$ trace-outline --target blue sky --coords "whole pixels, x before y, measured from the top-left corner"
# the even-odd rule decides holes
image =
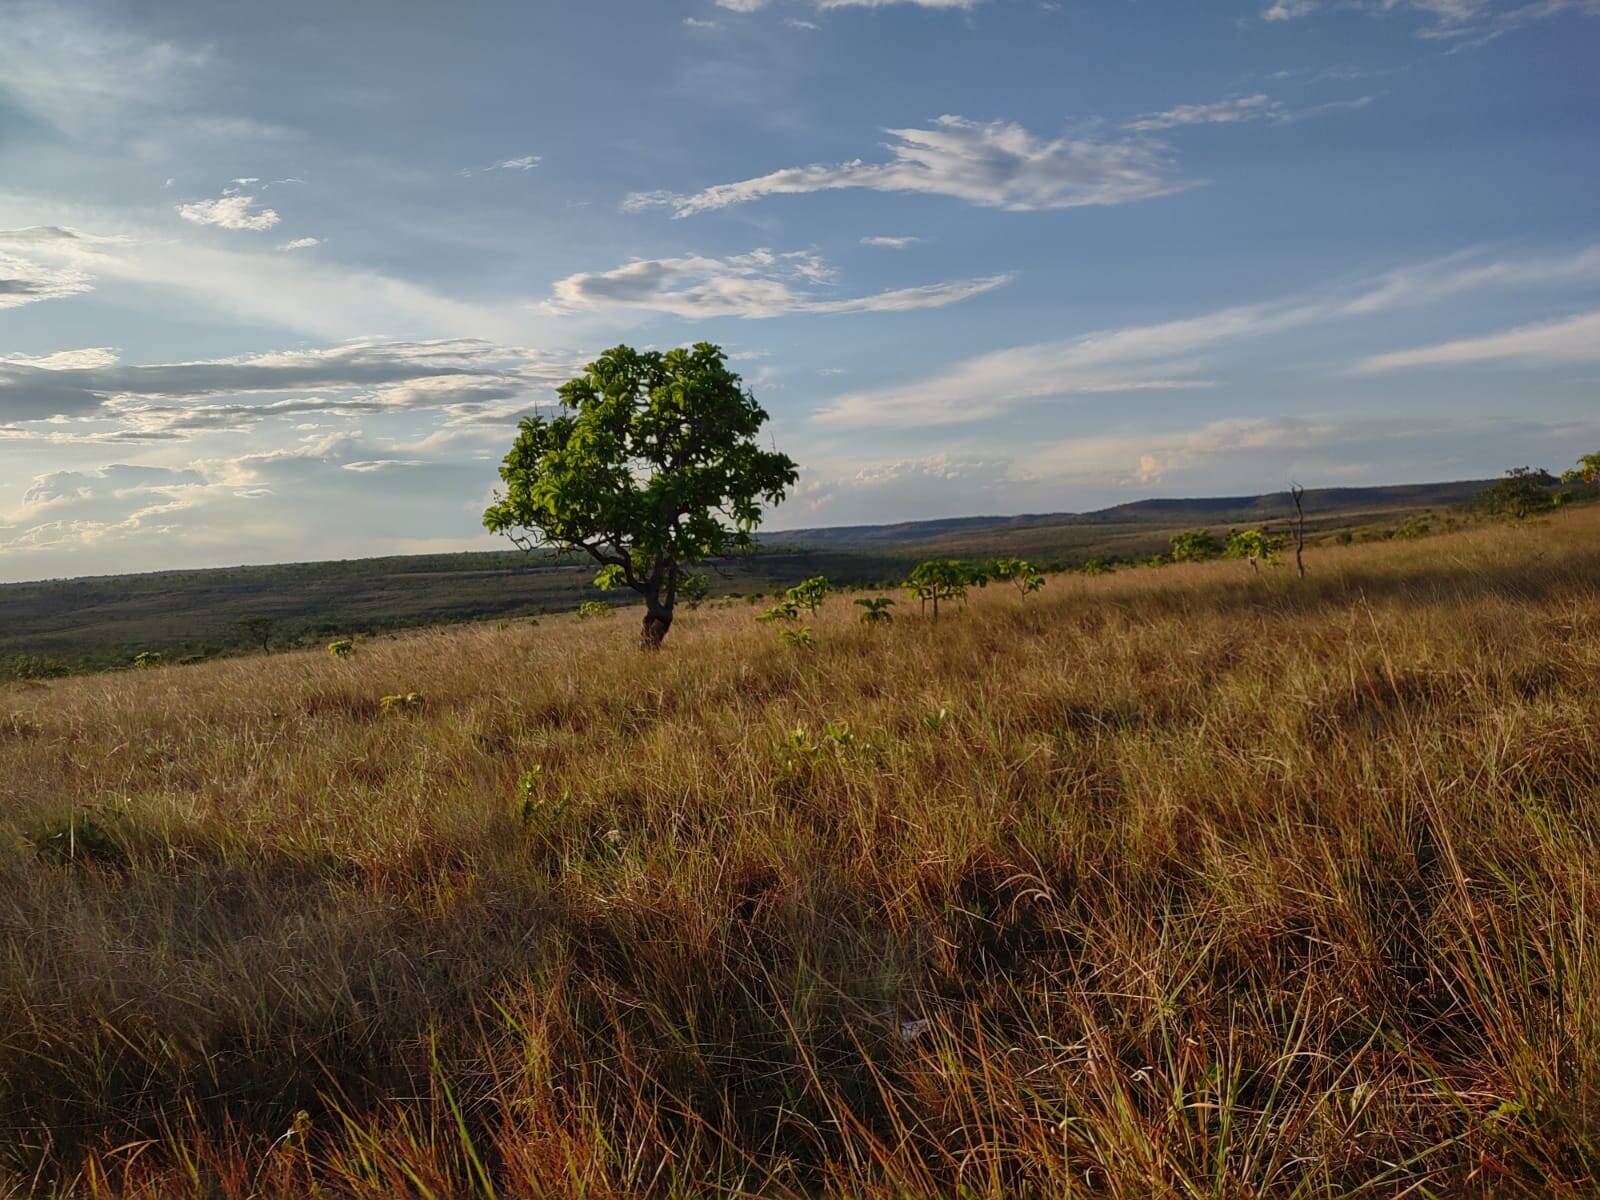
[[[723,344],[772,416],[772,440],[803,464],[802,482],[771,528],[1094,507],[1138,498],[1483,476],[1523,462],[1558,467],[1600,444],[1600,0],[618,0],[220,4],[0,0],[0,579],[491,546],[478,521],[518,418],[606,345]]]

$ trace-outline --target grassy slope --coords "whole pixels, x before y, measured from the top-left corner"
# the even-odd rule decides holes
[[[633,618],[404,635],[363,646],[349,661],[298,653],[9,688],[0,734],[0,1193],[279,1195],[696,1195],[1210,1196],[1595,1193],[1600,1165],[1600,510],[1522,528],[1491,528],[1413,542],[1316,550],[1304,584],[1283,570],[1255,582],[1238,562],[1058,579],[1029,602],[993,588],[935,627],[910,615],[876,630],[837,600],[815,620],[816,650],[787,648],[743,606],[684,614],[659,657],[632,650]],[[383,714],[378,697],[417,690],[421,714]]]
[[[54,668],[77,671],[125,666],[141,651],[161,651],[171,660],[236,652],[256,645],[238,622],[263,616],[276,622],[271,639],[277,648],[381,630],[572,610],[581,600],[605,598],[590,585],[594,568],[541,566],[513,553],[493,551],[167,572],[0,585],[0,675]],[[1062,514],[920,522],[897,526],[827,529],[770,535],[768,551],[725,568],[713,583],[721,592],[764,592],[820,573],[849,584],[902,578],[913,562],[925,557],[1021,555],[1049,562],[1076,563],[1095,557],[1141,558],[1165,550],[1173,532],[1205,524],[1216,530],[1283,518],[1286,496],[1263,496],[1206,500],[1145,501],[1096,514]],[[1468,482],[1379,488],[1325,489],[1308,493],[1308,526],[1315,537],[1340,528],[1384,532],[1422,511],[1457,504],[1483,485]],[[1434,515],[1435,524],[1461,520],[1460,514]]]

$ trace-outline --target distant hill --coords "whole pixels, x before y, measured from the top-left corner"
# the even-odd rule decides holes
[[[1286,519],[1295,513],[1291,493],[1284,491],[1264,495],[1197,498],[1148,499],[1083,513],[1071,512],[934,519],[893,524],[807,528],[771,533],[763,537],[770,544],[831,548],[861,547],[882,549],[955,537],[1069,526],[1100,526],[1126,524],[1170,526],[1187,523],[1261,522]],[[1309,519],[1402,509],[1453,506],[1471,500],[1493,481],[1473,480],[1437,483],[1316,489],[1307,490],[1302,501]]]
[[[595,569],[585,564],[505,550],[146,573],[0,585],[0,675],[125,665],[135,651],[159,651],[173,658],[203,658],[248,648],[253,640],[240,621],[270,620],[269,640],[275,648],[381,630],[485,619],[507,619],[573,608],[582,600],[603,598],[590,584]],[[1165,550],[1173,532],[1198,526],[1258,525],[1282,520],[1294,511],[1288,492],[1261,496],[1145,500],[1093,512],[967,517],[886,525],[807,529],[765,534],[757,554],[723,566],[713,581],[716,592],[761,593],[819,574],[839,583],[893,585],[918,558],[1024,556],[1047,566],[1071,566],[1093,558],[1135,561]],[[1380,536],[1424,510],[1447,508],[1472,498],[1487,480],[1385,487],[1320,489],[1305,494],[1309,531],[1314,535]]]

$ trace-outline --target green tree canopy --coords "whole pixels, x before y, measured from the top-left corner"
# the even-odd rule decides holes
[[[931,603],[933,618],[937,621],[940,600],[963,599],[969,586],[986,587],[989,577],[986,571],[974,563],[952,559],[933,559],[919,563],[903,584],[925,607]]]
[[[1559,482],[1548,471],[1524,466],[1509,469],[1503,478],[1480,493],[1475,503],[1487,514],[1521,520],[1532,514],[1549,510],[1557,506],[1558,501],[1551,489]]]
[[[1259,571],[1260,564],[1273,562],[1283,545],[1283,539],[1264,529],[1230,530],[1225,551],[1227,557],[1246,559],[1254,571]]]
[[[768,416],[728,366],[722,349],[707,343],[663,353],[619,346],[606,352],[559,390],[561,414],[525,418],[499,472],[506,489],[484,513],[485,526],[526,550],[542,547],[586,554],[602,567],[597,585],[631,587],[645,600],[643,645],[657,648],[670,628],[686,569],[704,560],[750,549],[763,504],[778,503],[797,479],[797,466],[788,456],[760,447],[755,438]]]
[[[1562,477],[1564,482],[1580,482],[1589,484],[1600,483],[1600,452],[1581,456],[1574,468],[1565,472]]]
[[[1177,534],[1170,539],[1170,557],[1173,562],[1194,562],[1205,561],[1219,557],[1223,551],[1223,547],[1215,536],[1207,530],[1201,529]]]

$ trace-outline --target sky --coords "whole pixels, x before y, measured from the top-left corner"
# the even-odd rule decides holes
[[[0,580],[495,547],[480,522],[520,416],[551,407],[554,387],[607,347],[719,343],[772,418],[766,434],[802,471],[768,529],[1093,508],[1143,498],[1484,477],[1523,463],[1561,469],[1600,441],[1600,0],[462,0],[0,2]]]

